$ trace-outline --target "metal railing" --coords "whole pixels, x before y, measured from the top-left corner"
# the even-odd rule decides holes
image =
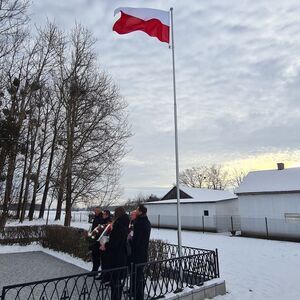
[[[134,281],[134,294],[137,299],[156,299],[161,298],[170,293],[176,293],[180,292],[187,287],[192,288],[195,286],[201,286],[205,282],[219,277],[218,255],[217,251],[210,251],[206,250],[202,253],[185,256],[172,258],[161,261],[154,261],[147,263],[135,265],[133,277]],[[196,252],[202,249],[195,249]]]
[[[90,299],[97,300],[110,300],[133,299],[137,300],[146,299],[156,299],[164,296],[170,293],[176,293],[181,291],[187,287],[200,286],[206,281],[219,277],[218,251],[216,251],[187,247],[183,247],[184,256],[178,257],[178,249],[177,245],[164,244],[159,256],[165,258],[158,260],[153,260],[147,263],[132,265],[129,267],[107,270],[94,273],[87,273],[21,284],[7,286],[3,287],[1,300],[65,300],[69,299],[84,300]]]
[[[13,285],[3,287],[2,292],[1,300],[70,300],[68,299],[85,300],[90,299],[97,300],[111,300],[120,299],[124,287],[128,287],[128,270],[125,266],[124,268],[112,269],[110,270],[91,273],[87,273],[39,281]],[[124,297],[126,300],[130,295]]]

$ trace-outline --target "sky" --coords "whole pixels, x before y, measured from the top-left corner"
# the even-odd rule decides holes
[[[129,121],[133,134],[128,143],[129,152],[122,162],[123,168],[122,185],[125,191],[123,197],[132,197],[140,192],[151,193],[172,186],[175,180],[174,134],[171,51],[166,44],[139,32],[121,36],[112,31],[112,27],[117,18],[113,16],[114,9],[121,6],[154,8],[167,10],[174,6],[176,68],[177,84],[180,170],[200,165],[221,164],[229,168],[241,168],[247,170],[274,169],[277,162],[285,162],[287,167],[300,166],[300,143],[299,139],[300,117],[300,4],[298,0],[279,1],[275,0],[218,0],[191,0],[185,1],[155,0],[32,0],[31,16],[34,23],[43,25],[47,20],[56,22],[62,29],[70,30],[77,21],[92,31],[97,41],[95,46],[101,67],[111,76],[128,104]]]

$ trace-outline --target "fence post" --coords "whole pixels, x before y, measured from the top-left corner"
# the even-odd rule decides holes
[[[81,212],[80,215],[80,223],[82,219],[81,218]]]
[[[215,252],[215,256],[216,270],[216,274],[217,278],[220,278],[219,267],[218,251],[218,250],[216,247]]]
[[[1,300],[5,300],[5,296],[6,292],[5,293],[5,289],[3,286],[2,291]]]
[[[265,222],[266,230],[267,238],[269,238],[269,234],[268,225],[267,217],[265,217]]]
[[[205,231],[204,228],[204,216],[202,216],[202,223],[203,233],[203,235]]]
[[[160,229],[160,213],[158,216],[158,229]]]
[[[133,290],[135,282],[135,278],[133,278],[134,268],[135,267],[133,263],[131,261],[130,266],[130,277],[128,285],[129,283],[129,299],[134,299],[134,290]]]
[[[233,216],[231,216],[231,231],[233,232],[234,231],[233,224]]]

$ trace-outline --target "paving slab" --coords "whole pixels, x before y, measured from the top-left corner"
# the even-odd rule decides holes
[[[87,272],[86,270],[45,253],[41,251],[37,251],[33,252],[12,253],[6,254],[0,254],[0,293],[1,295],[2,287],[4,286],[48,279],[78,274]]]

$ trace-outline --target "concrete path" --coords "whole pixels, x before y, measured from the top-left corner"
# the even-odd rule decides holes
[[[63,261],[59,259],[40,251],[34,252],[14,253],[4,254],[0,254],[0,296],[2,291],[2,287],[8,285],[23,283],[42,280],[65,276],[78,274],[87,272],[86,270],[69,263]]]

